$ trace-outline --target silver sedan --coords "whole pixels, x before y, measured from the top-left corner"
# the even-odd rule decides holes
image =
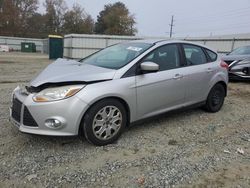
[[[250,82],[250,46],[245,46],[237,48],[230,53],[223,57],[222,58],[229,66],[229,79],[232,80],[249,80]]]
[[[80,135],[95,145],[103,145],[111,143],[118,139],[126,126],[133,122],[173,110],[193,105],[199,105],[209,112],[215,112],[220,111],[227,93],[228,73],[228,64],[218,59],[218,55],[208,47],[182,41],[156,41],[143,40],[118,44],[107,48],[79,61],[62,59],[58,59],[44,70],[25,87],[18,87],[13,91],[10,112],[11,119],[21,132],[34,134],[64,136]]]

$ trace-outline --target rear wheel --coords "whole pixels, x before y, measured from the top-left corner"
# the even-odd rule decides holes
[[[104,145],[106,145],[112,143],[119,138],[119,137],[123,131],[127,122],[127,116],[126,111],[123,105],[118,100],[114,99],[107,99],[99,102],[95,104],[89,109],[84,118],[83,125],[82,123],[84,135],[85,137],[89,142],[99,146]]]
[[[205,109],[206,110],[209,112],[218,112],[221,108],[223,106],[225,95],[226,93],[224,88],[222,84],[216,84],[210,91],[206,102]]]

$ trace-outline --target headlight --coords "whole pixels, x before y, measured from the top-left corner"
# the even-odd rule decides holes
[[[34,95],[33,100],[36,102],[47,102],[59,100],[64,99],[70,97],[74,95],[78,92],[83,88],[86,86],[84,85],[69,85],[71,86],[66,86],[50,88],[45,89],[38,93]]]
[[[235,65],[241,65],[250,64],[250,60],[243,60],[239,62]]]

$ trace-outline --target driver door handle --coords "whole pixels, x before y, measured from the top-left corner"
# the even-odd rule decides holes
[[[209,73],[213,72],[215,71],[211,68],[207,68],[206,72]]]

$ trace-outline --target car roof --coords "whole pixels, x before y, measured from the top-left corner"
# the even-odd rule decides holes
[[[240,46],[234,49],[234,50],[240,48],[249,48],[250,46],[250,45],[246,45],[244,46]]]
[[[165,39],[166,40],[160,39],[141,39],[137,40],[128,41],[131,42],[134,43],[132,42],[146,43],[151,44],[155,44],[161,41],[168,41]]]
[[[188,41],[184,40],[179,40],[163,39],[147,39],[143,40],[134,40],[129,42],[133,43],[137,42],[141,43],[156,44],[161,45],[168,44],[179,43],[190,44],[199,46],[210,50],[216,53],[216,50],[213,49],[208,47],[209,46],[206,46],[202,44]]]

